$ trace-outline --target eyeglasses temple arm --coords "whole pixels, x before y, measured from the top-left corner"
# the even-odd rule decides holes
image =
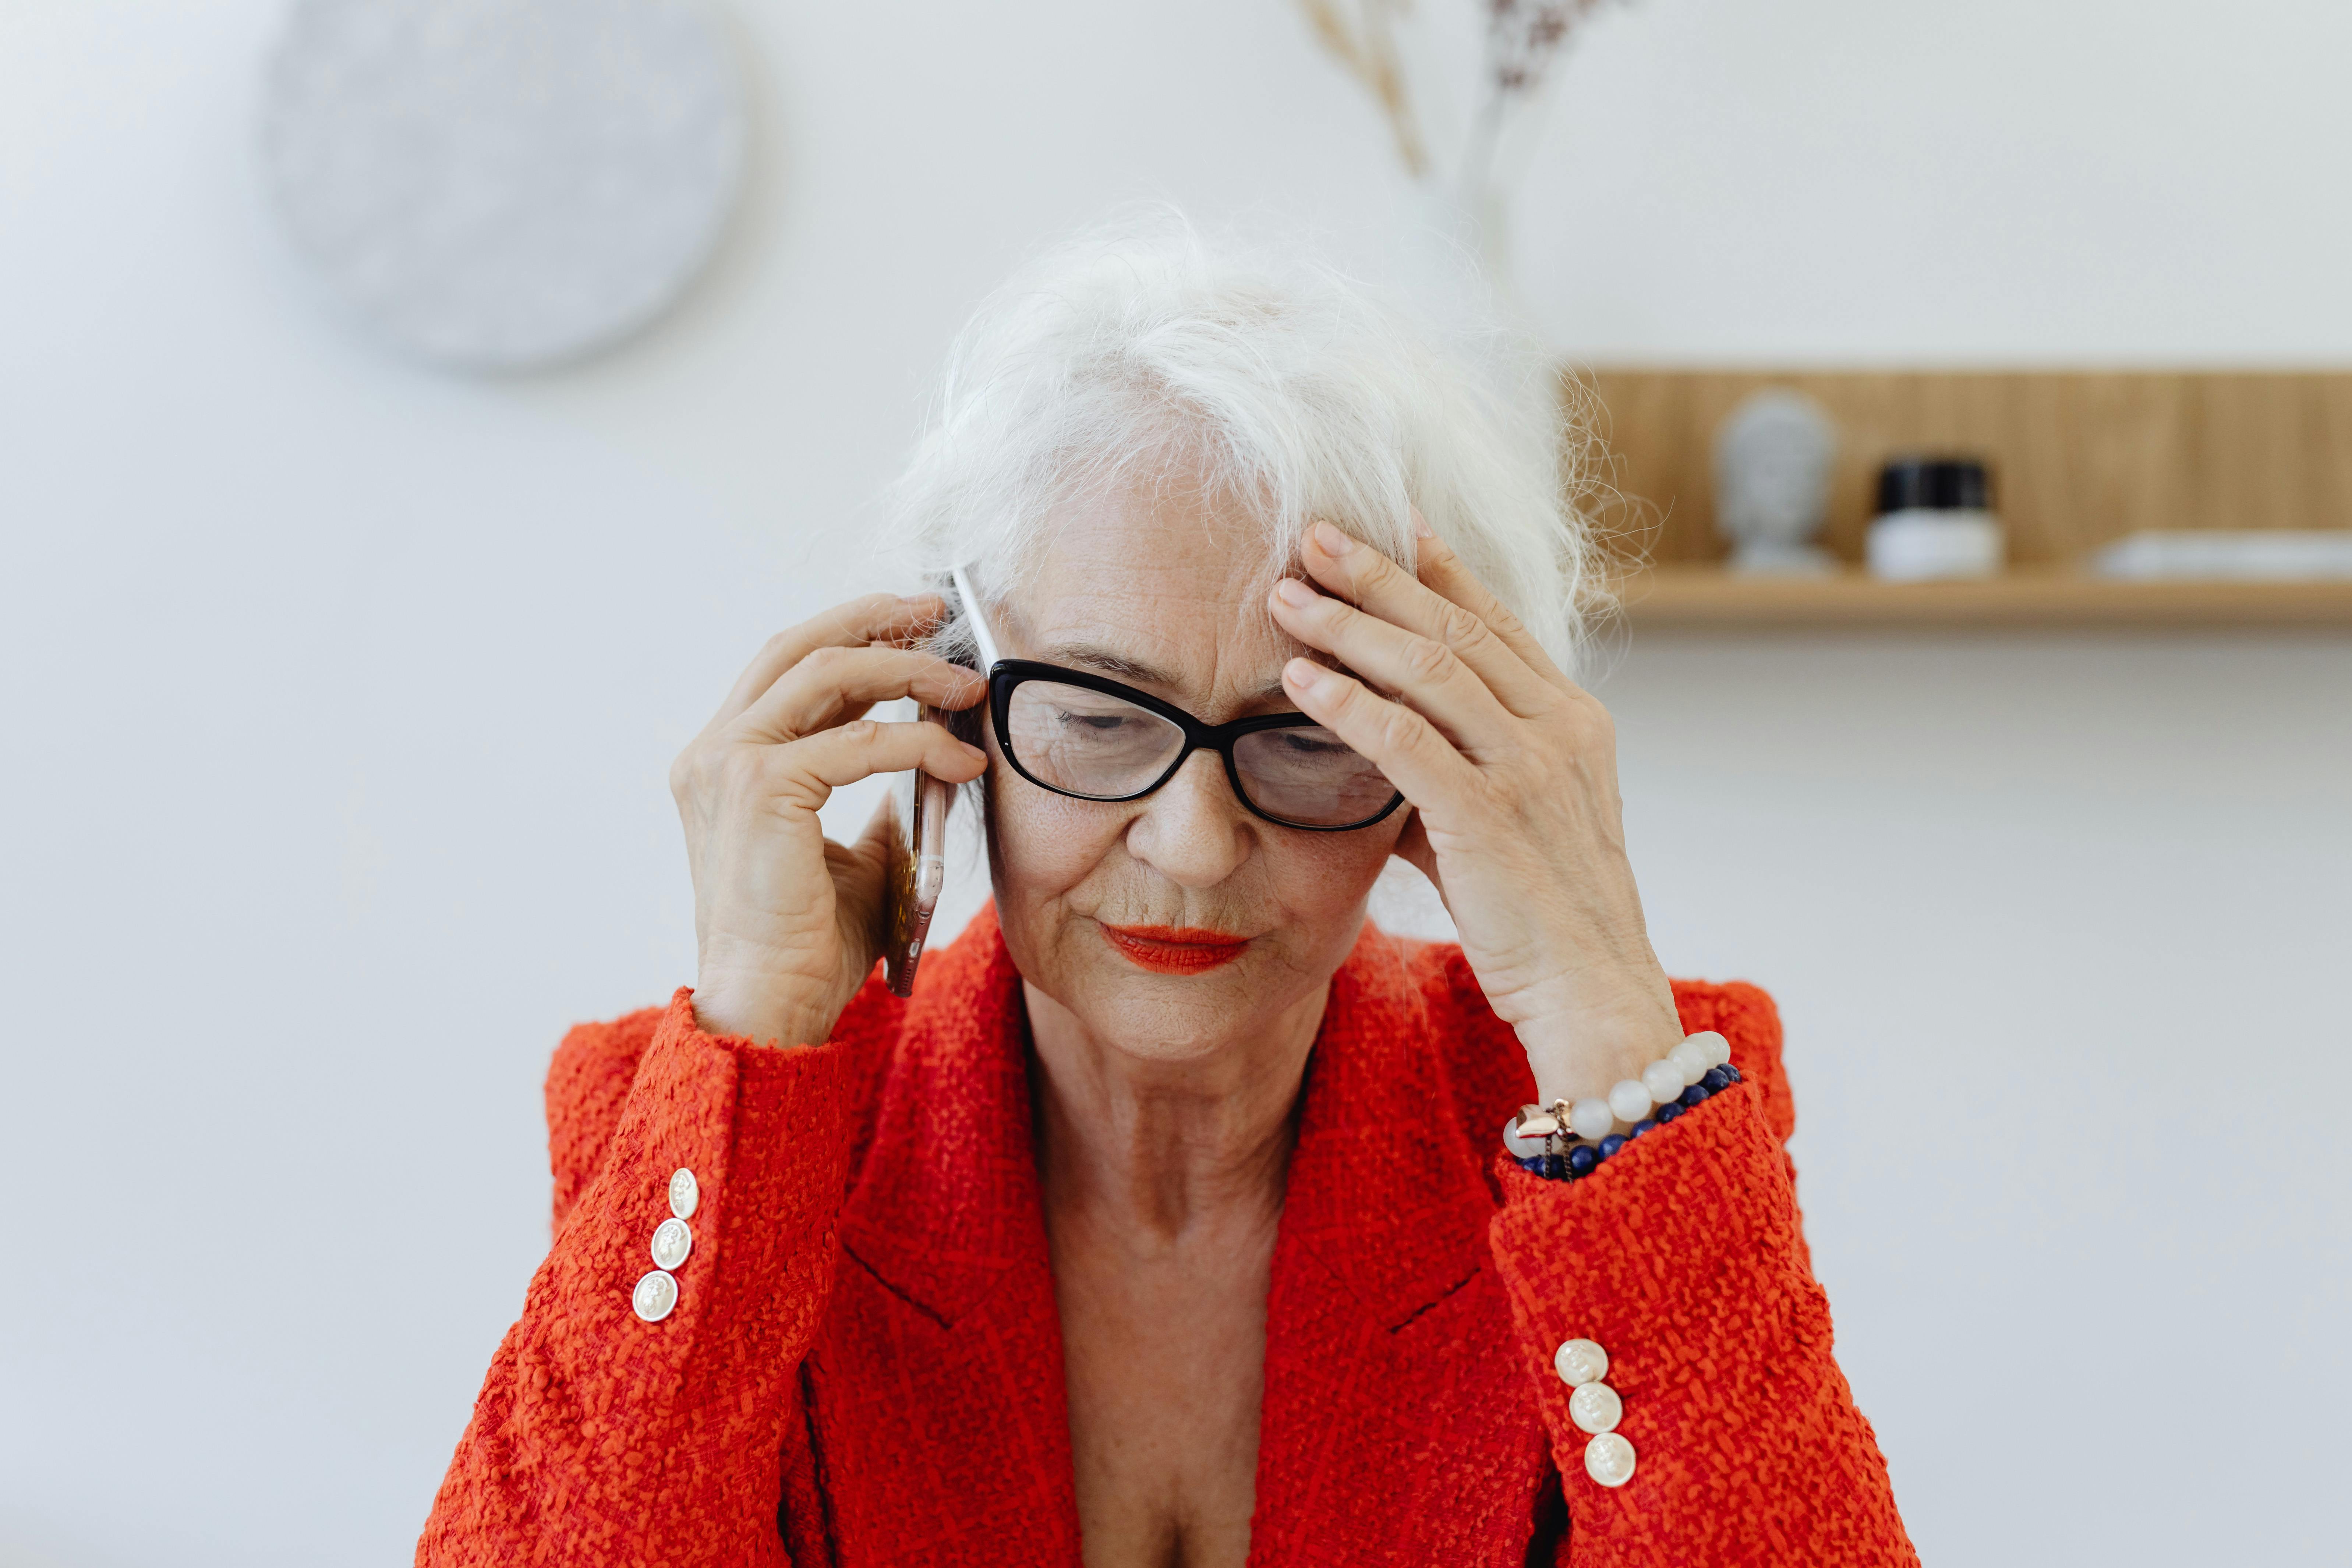
[[[961,599],[966,617],[980,654],[980,671],[984,677],[1000,660],[993,638],[981,610],[980,602],[963,568],[959,566],[951,569],[950,577]]]

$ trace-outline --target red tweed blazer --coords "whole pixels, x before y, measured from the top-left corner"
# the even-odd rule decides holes
[[[869,983],[825,1045],[782,1049],[700,1032],[684,990],[667,1006],[572,1031],[557,1052],[547,1088],[555,1191],[555,1240],[494,1361],[417,1550],[419,1564],[1078,1565],[1060,1333],[1034,1156],[1020,984],[992,915],[982,915],[902,1003]],[[1637,1142],[1582,1183],[1542,1183],[1498,1156],[1498,1129],[1534,1091],[1523,1054],[1456,951],[1367,932],[1338,975],[1311,1063],[1273,1267],[1251,1563],[1267,1565],[1916,1564],[1872,1434],[1833,1359],[1825,1296],[1811,1276],[1782,1142],[1794,1125],[1771,1001],[1750,985],[1676,985],[1685,1026],[1723,1031],[1747,1081]],[[1572,1336],[1604,1346],[1637,1473],[1613,1491],[1589,1479],[1552,1351]],[[701,1185],[675,1311],[649,1324],[630,1305],[675,1169]]]

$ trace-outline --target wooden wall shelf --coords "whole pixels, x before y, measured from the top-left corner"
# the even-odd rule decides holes
[[[1563,378],[1570,410],[1590,424],[1607,453],[1601,466],[1578,477],[1627,501],[1603,521],[1624,532],[1623,552],[1649,568],[1622,589],[1633,625],[1648,626],[2279,626],[2352,628],[2352,582],[2124,582],[2085,575],[2079,563],[2101,546],[2138,529],[2352,529],[2352,373],[1720,370],[1600,367]],[[1841,445],[1822,543],[1851,568],[1837,578],[1787,580],[1727,576],[1720,569],[1727,546],[1714,530],[1712,443],[1715,428],[1749,394],[1771,386],[1790,387],[1820,401],[1840,426]],[[1966,450],[1990,458],[2012,571],[1990,582],[1894,585],[1869,580],[1857,571],[1880,461],[1899,451]]]
[[[2210,627],[2352,628],[2352,581],[2294,583],[2252,582],[2120,582],[2063,571],[2021,572],[1986,581],[1899,584],[1881,583],[1854,572],[1823,579],[1738,577],[1712,567],[1664,567],[1630,578],[1621,590],[1627,615],[1634,628],[1990,628]]]

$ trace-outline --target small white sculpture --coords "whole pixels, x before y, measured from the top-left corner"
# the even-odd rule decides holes
[[[1788,389],[1767,389],[1748,397],[1718,428],[1714,448],[1717,529],[1735,546],[1728,567],[1735,573],[1821,574],[1836,570],[1835,558],[1810,542],[1825,522],[1837,437],[1834,423],[1815,401]]]

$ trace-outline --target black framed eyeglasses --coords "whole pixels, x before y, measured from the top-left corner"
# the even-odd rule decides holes
[[[1043,788],[1073,798],[1110,803],[1139,799],[1164,786],[1196,750],[1216,751],[1237,798],[1255,816],[1282,826],[1313,831],[1341,831],[1371,826],[1393,812],[1404,798],[1375,765],[1304,713],[1275,713],[1212,725],[1150,694],[1104,677],[1035,661],[1005,658],[989,668],[989,695],[999,746],[1016,773]]]

